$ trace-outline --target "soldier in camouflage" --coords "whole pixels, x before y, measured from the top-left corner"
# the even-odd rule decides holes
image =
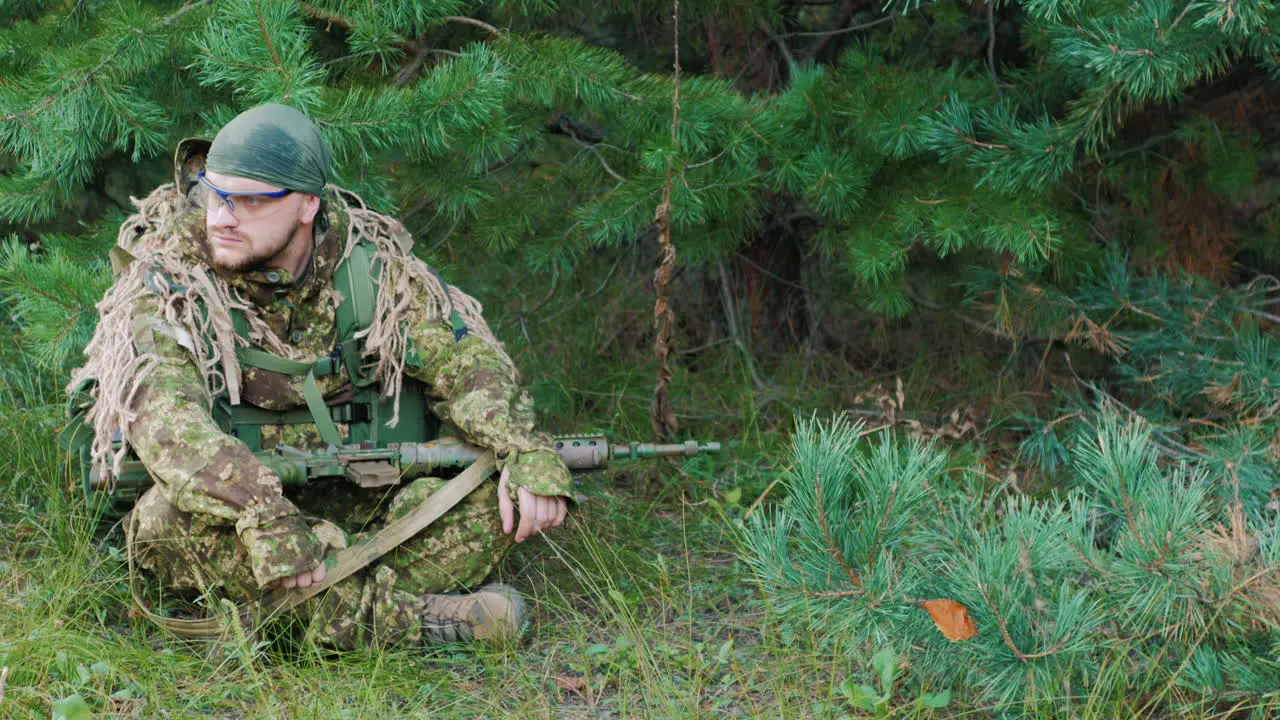
[[[143,294],[131,307],[132,342],[139,355],[157,359],[132,396],[128,441],[156,482],[137,502],[129,522],[129,546],[139,565],[170,589],[247,602],[269,588],[304,588],[324,580],[326,553],[359,540],[412,509],[444,482],[427,476],[388,491],[335,484],[284,491],[280,481],[242,441],[221,431],[210,415],[210,380],[193,355],[192,329],[175,322],[158,299]],[[483,485],[415,538],[295,610],[313,640],[338,647],[423,643],[442,638],[510,638],[519,633],[519,597],[507,586],[486,586],[481,592],[444,595],[480,585],[512,546],[563,523],[572,479],[545,435],[534,430],[530,397],[520,389],[513,364],[498,345],[471,334],[459,338],[448,322],[422,304],[406,309],[403,322],[413,359],[403,371],[424,387],[436,415],[468,442],[493,450],[499,459],[500,481]],[[192,196],[204,201],[177,214],[166,228],[185,263],[206,268],[214,282],[223,283],[284,343],[287,358],[308,362],[332,353],[338,297],[333,274],[349,243],[348,218],[326,187],[330,158],[316,126],[300,112],[270,104],[245,112],[222,129],[209,148],[205,170]],[[245,367],[241,385],[242,401],[271,411],[305,407],[301,378]],[[323,446],[314,424],[264,427],[263,450],[280,443],[302,448]],[[328,403],[349,390],[346,370],[317,380]]]

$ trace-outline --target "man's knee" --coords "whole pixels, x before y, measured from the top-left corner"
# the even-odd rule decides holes
[[[498,510],[496,484],[486,482],[425,530],[384,557],[383,564],[393,567],[399,578],[397,588],[416,594],[433,593],[468,588],[478,584],[502,561],[512,544],[509,536],[503,534]],[[439,478],[419,478],[403,488],[392,501],[386,520],[391,521],[411,511],[446,483]]]
[[[157,552],[165,552],[165,548],[174,545],[191,534],[191,516],[179,510],[167,500],[157,487],[152,487],[139,498],[130,513],[127,527],[129,528],[128,539],[133,550],[142,557]]]
[[[155,575],[163,584],[176,589],[192,589],[204,591],[214,587],[223,587],[233,596],[248,594],[255,588],[246,553],[232,527],[210,526],[195,520],[193,515],[180,510],[168,501],[156,486],[143,494],[136,503],[127,522],[127,541],[138,567]]]

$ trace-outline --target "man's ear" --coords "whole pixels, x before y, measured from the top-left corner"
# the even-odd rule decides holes
[[[299,219],[300,223],[307,224],[313,223],[320,208],[321,200],[318,196],[312,195],[305,195],[305,199],[303,202]]]

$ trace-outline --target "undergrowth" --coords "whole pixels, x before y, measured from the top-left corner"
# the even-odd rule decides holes
[[[76,492],[55,439],[63,418],[59,373],[37,369],[13,342],[0,351],[0,663],[5,671],[0,716],[17,718],[86,717],[343,718],[462,717],[650,718],[779,717],[995,718],[1014,712],[1035,718],[1057,718],[1063,706],[1085,720],[1152,714],[1199,720],[1271,712],[1253,696],[1237,705],[1228,694],[1205,702],[1181,685],[1157,699],[1121,655],[1101,657],[1094,686],[1036,687],[998,703],[962,683],[938,683],[919,674],[911,643],[886,633],[869,644],[828,630],[849,620],[849,607],[836,602],[802,612],[761,591],[744,555],[741,530],[789,496],[784,477],[793,463],[785,450],[798,409],[848,412],[899,434],[940,438],[952,448],[941,461],[943,492],[1049,496],[1058,477],[1018,463],[1018,436],[999,424],[999,419],[1054,410],[1058,397],[1045,389],[1061,366],[1055,358],[972,334],[942,332],[950,319],[924,312],[902,321],[861,320],[870,340],[854,355],[800,346],[787,355],[757,355],[732,343],[686,343],[674,383],[683,436],[725,442],[724,456],[613,469],[580,479],[581,501],[565,529],[518,547],[499,572],[535,601],[526,643],[503,650],[451,646],[422,651],[385,650],[339,653],[300,644],[275,628],[218,647],[173,640],[131,613],[120,531],[102,520]],[[526,282],[512,281],[505,295],[480,286],[492,324],[505,339],[552,432],[602,431],[617,439],[647,439],[653,372],[647,359],[649,305],[644,292],[630,292],[643,273],[621,272],[565,280],[541,306]],[[509,278],[502,269],[477,265],[467,271],[499,285]],[[933,663],[967,662],[943,643]],[[600,288],[604,276],[603,306],[573,300]],[[1197,659],[1196,673],[1230,672]]]

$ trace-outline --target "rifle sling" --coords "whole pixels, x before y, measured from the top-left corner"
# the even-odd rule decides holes
[[[438,519],[483,483],[497,467],[493,452],[486,452],[460,474],[448,482],[409,513],[389,523],[367,540],[339,551],[326,560],[326,576],[324,581],[306,588],[290,590],[277,590],[269,601],[274,611],[293,608],[354,573],[409,539]]]
[[[496,462],[492,452],[487,452],[406,515],[391,522],[367,540],[337,552],[326,558],[326,580],[307,588],[273,591],[270,596],[236,607],[242,627],[250,628],[268,615],[293,608],[355,573],[432,524],[483,483],[495,470]],[[231,637],[230,626],[224,619],[213,617],[191,620],[164,617],[151,611],[142,599],[139,576],[135,564],[133,533],[135,520],[130,518],[127,548],[130,586],[137,612],[164,630],[183,638],[227,640]]]

